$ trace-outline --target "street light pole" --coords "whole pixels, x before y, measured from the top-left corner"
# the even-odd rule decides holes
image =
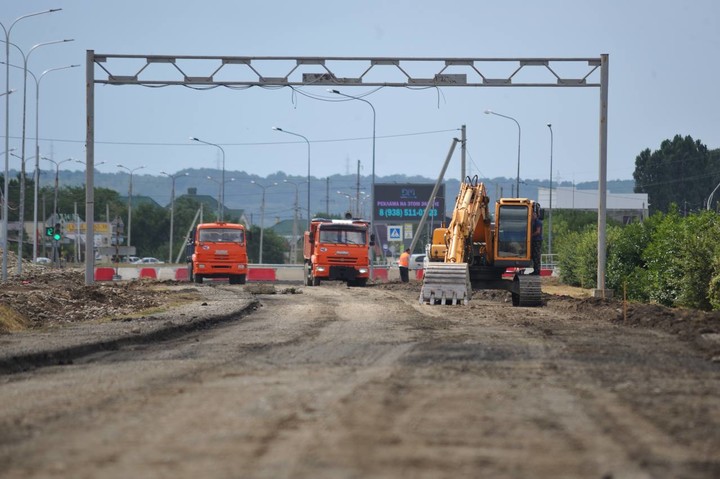
[[[34,181],[34,193],[33,222],[33,254],[32,252],[33,263],[37,259],[38,241],[38,206],[39,184],[39,173],[40,169],[39,162],[40,158],[39,145],[39,92],[40,82],[45,74],[53,71],[76,67],[81,65],[72,65],[45,70],[42,74],[38,77],[31,71],[19,66],[11,64],[11,67],[25,70],[26,73],[30,74],[34,81],[36,86],[35,137],[35,158]],[[21,188],[24,192],[24,180],[21,184]],[[22,55],[22,51],[17,46],[13,44],[20,52]],[[3,92],[0,96],[7,94]],[[5,61],[0,63],[5,64]],[[9,92],[12,93],[14,89]],[[24,200],[24,193],[22,197]]]
[[[286,179],[283,182],[294,186],[296,191],[294,208],[293,209],[294,212],[293,217],[292,242],[291,250],[292,262],[294,265],[297,261],[297,244],[298,240],[297,233],[298,213],[299,207],[299,185],[295,182],[290,181]]]
[[[259,257],[258,264],[263,264],[263,247],[264,225],[265,203],[265,195],[266,189],[277,185],[277,183],[273,183],[268,185],[262,185],[258,183],[251,179],[251,183],[254,184],[262,189],[261,212],[260,236],[259,249]]]
[[[48,73],[59,70],[78,67],[81,65],[76,64],[66,66],[48,69],[43,71],[37,79],[33,73],[29,72],[35,80],[36,86],[36,98],[35,153],[34,192],[33,225],[33,262],[37,259],[38,245],[38,208],[39,186],[39,161],[40,157],[39,146],[39,112],[40,90],[41,79]]]
[[[547,125],[549,129],[550,133],[550,183],[549,206],[548,231],[548,255],[552,255],[552,206],[553,172],[553,133],[552,126],[549,122]],[[553,257],[549,256],[551,264],[552,262],[552,258]]]
[[[707,207],[706,205],[707,210],[710,210],[712,205],[712,201],[713,197],[716,192],[720,187],[720,182],[713,190],[709,196],[707,202]]]
[[[30,48],[27,54],[24,54],[20,48],[16,46],[23,57],[23,97],[21,151],[22,164],[21,165],[20,188],[19,218],[22,225],[24,224],[25,214],[25,190],[26,170],[25,166],[26,152],[26,132],[27,88],[28,62],[33,51],[40,47],[54,44],[75,41],[72,39],[65,39],[39,43]],[[21,275],[22,261],[22,234],[23,230],[22,228],[18,240],[18,275]],[[36,142],[38,141],[36,135]]]
[[[218,221],[223,221],[222,216],[223,212],[221,204],[222,204],[220,197],[223,196],[224,186],[225,183],[235,181],[235,179],[231,178],[226,181],[222,180],[218,180],[210,176],[207,176],[206,179],[210,180],[218,184],[219,191],[218,192]]]
[[[342,93],[337,90],[327,90],[332,93],[351,99],[361,101],[369,105],[372,110],[373,116],[372,150],[372,166],[371,189],[371,209],[370,218],[372,227],[371,234],[374,230],[375,192],[375,165],[376,143],[376,111],[372,103],[363,98],[353,96]],[[374,249],[370,248],[370,278],[374,279]]]
[[[4,175],[4,187],[3,192],[5,200],[3,203],[2,214],[2,227],[0,233],[2,233],[2,258],[1,275],[3,281],[7,280],[7,268],[8,250],[7,246],[8,234],[8,210],[9,168],[9,99],[9,95],[6,95],[5,102],[5,152]],[[10,43],[10,37],[12,29],[20,20],[30,17],[62,10],[60,9],[51,9],[43,11],[27,14],[19,17],[14,20],[8,29],[0,21],[0,26],[3,29],[5,37],[5,51],[6,75],[5,92],[10,93],[9,73],[10,65],[10,55],[9,51]]]
[[[161,173],[167,176],[171,179],[172,183],[171,196],[171,210],[170,221],[169,244],[168,263],[172,264],[173,252],[173,242],[174,220],[174,211],[175,189],[175,182],[178,177],[183,176],[188,176],[190,173],[181,173],[174,175],[162,171]]]
[[[190,140],[194,141],[208,145],[217,147],[221,151],[222,155],[222,172],[221,176],[220,197],[219,217],[219,221],[223,221],[224,217],[224,208],[225,196],[224,192],[225,178],[225,151],[220,145],[202,140],[195,137],[190,137]]]
[[[130,176],[129,179],[128,207],[128,225],[127,229],[128,233],[127,239],[128,237],[127,243],[128,249],[131,245],[131,231],[132,209],[132,190],[133,173],[138,170],[146,167],[142,166],[131,169],[118,163],[117,167],[122,168],[128,171]],[[128,256],[131,253],[128,251]]]
[[[490,110],[485,110],[484,114],[490,114],[494,115],[514,121],[518,128],[518,140],[517,167],[516,186],[515,191],[516,197],[520,197],[519,188],[520,180],[519,182],[520,170],[520,158],[521,136],[521,128],[519,122],[514,118],[506,115],[500,114]]]
[[[351,213],[353,209],[352,206],[352,195],[344,193],[340,191],[337,191],[337,194],[341,196],[343,196],[347,198],[349,203],[348,204],[348,212],[350,212]]]
[[[279,131],[288,134],[303,138],[307,144],[307,185],[308,189],[307,194],[307,229],[309,232],[311,223],[310,202],[310,183],[311,179],[310,166],[311,157],[310,148],[310,143],[308,139],[304,136],[300,134],[296,133],[277,127],[272,127],[273,130]]]

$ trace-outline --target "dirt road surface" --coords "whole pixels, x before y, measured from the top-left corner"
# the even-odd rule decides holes
[[[475,295],[469,306],[431,306],[418,304],[419,284],[350,288],[333,283],[286,293],[251,295],[242,286],[214,285],[191,286],[201,292],[223,293],[204,306],[245,309],[222,321],[145,340],[118,342],[97,352],[75,350],[76,357],[63,363],[0,374],[0,477],[145,478],[466,478],[720,478],[720,364],[717,360],[716,320],[692,337],[664,328],[646,327],[624,316],[618,303],[550,298],[542,308],[514,308],[501,297]],[[26,332],[28,342],[41,333]]]

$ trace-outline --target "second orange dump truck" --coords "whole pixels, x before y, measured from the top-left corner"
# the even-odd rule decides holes
[[[352,286],[365,286],[370,276],[369,259],[369,249],[374,243],[374,236],[370,231],[370,222],[360,219],[330,219],[316,218],[311,221],[310,229],[304,234],[304,251],[305,285],[310,286],[316,286],[325,280],[338,280],[343,281]]]

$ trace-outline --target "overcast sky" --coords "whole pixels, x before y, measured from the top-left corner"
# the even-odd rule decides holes
[[[40,156],[84,159],[85,119],[85,51],[94,50],[96,54],[452,58],[597,58],[605,52],[610,56],[608,179],[631,179],[636,155],[645,148],[658,149],[660,142],[677,134],[690,135],[712,148],[719,148],[720,120],[717,53],[720,49],[720,3],[715,0],[615,0],[596,2],[562,0],[499,2],[475,0],[368,0],[361,2],[313,1],[250,2],[234,0],[174,1],[2,0],[0,20],[7,29],[19,16],[56,7],[63,11],[20,20],[12,29],[10,40],[26,52],[38,43],[68,38],[75,42],[38,47],[28,58],[29,70],[38,76],[47,69],[79,63],[81,67],[48,73],[40,82]],[[230,90],[226,88],[198,91],[178,86],[159,88],[96,85],[96,162],[101,172],[116,172],[118,163],[153,174],[220,165],[219,149],[190,142],[190,135],[224,146],[227,170],[264,176],[279,171],[302,176],[307,174],[307,144],[300,138],[271,130],[274,125],[306,136],[311,142],[311,175],[317,178],[355,172],[358,159],[366,176],[371,173],[373,116],[369,106],[359,101],[340,102],[323,87]],[[482,113],[487,109],[515,118],[521,126],[521,179],[548,179],[550,172],[550,134],[547,123],[554,125],[553,175],[555,180],[594,181],[598,176],[599,88],[497,88],[382,89],[365,97],[376,109],[376,175],[400,173],[436,178],[459,127],[467,124],[469,172],[486,177],[516,177],[518,128],[511,120]],[[10,96],[10,147],[20,151],[22,107],[22,70],[11,69],[10,87],[18,91]],[[35,117],[35,86],[29,79],[27,107],[28,157],[34,155]],[[342,87],[342,92],[360,96],[376,89],[366,87]],[[448,176],[459,175],[459,154],[455,155]],[[22,57],[11,48],[11,64],[22,65]],[[132,75],[138,68],[134,67],[113,74]],[[19,169],[19,160],[12,158],[9,167]],[[588,79],[599,83],[599,70]],[[63,167],[78,169],[81,164],[67,163]],[[4,137],[4,114],[0,118]]]

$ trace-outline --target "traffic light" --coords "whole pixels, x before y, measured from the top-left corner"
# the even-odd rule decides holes
[[[58,222],[53,229],[53,234],[52,236],[53,240],[57,241],[61,240],[62,236],[61,226]]]

